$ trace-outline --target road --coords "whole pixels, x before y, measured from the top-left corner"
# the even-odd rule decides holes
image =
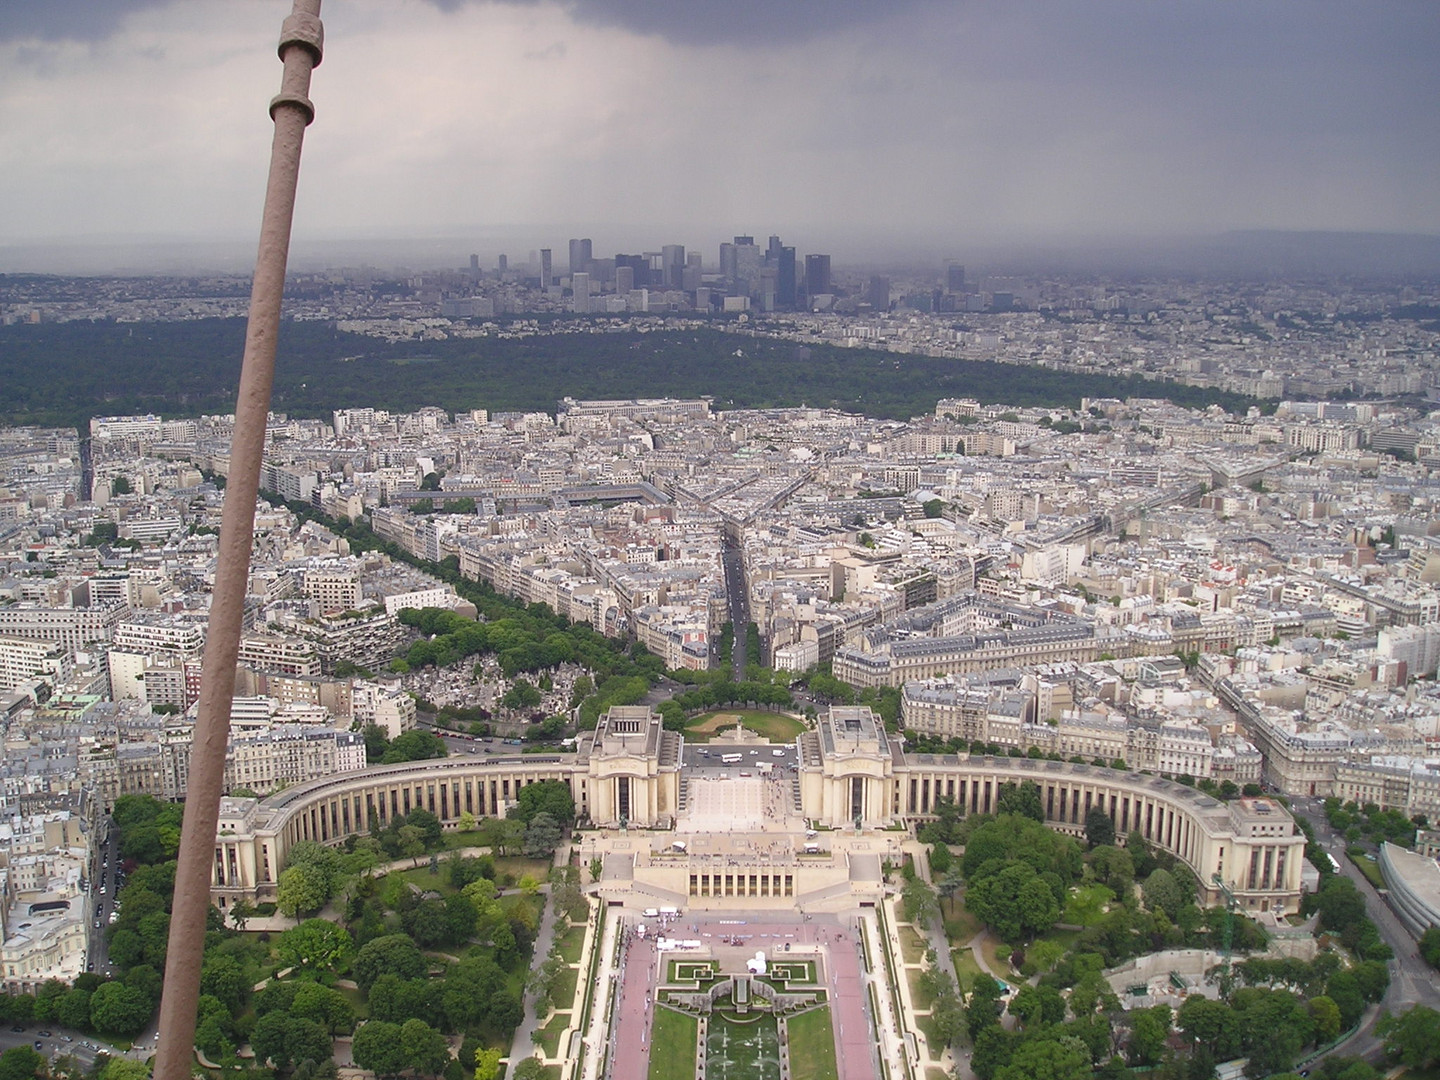
[[[746,643],[750,618],[743,553],[731,540],[727,529],[722,554],[722,564],[724,568],[729,612],[733,631],[732,665],[734,682],[744,681],[747,652]]]
[[[1387,903],[1346,855],[1344,839],[1329,829],[1320,800],[1296,800],[1291,809],[1311,822],[1319,840],[1340,866],[1342,873],[1356,884],[1366,901],[1367,912],[1376,925],[1382,938],[1393,950],[1395,957],[1388,964],[1391,980],[1381,1007],[1393,1016],[1419,1003],[1440,1011],[1440,987],[1436,986],[1435,973],[1419,956],[1416,941],[1395,916]],[[1374,1032],[1374,1020],[1372,1016],[1355,1036],[1337,1048],[1332,1053],[1377,1058],[1384,1047]]]
[[[87,1072],[101,1053],[112,1057],[127,1056],[123,1052],[91,1036],[69,1030],[47,1022],[24,1025],[8,1025],[0,1029],[0,1054],[13,1047],[40,1044],[38,1052],[49,1061],[66,1055],[73,1056]],[[13,1031],[13,1027],[22,1027],[20,1032]]]

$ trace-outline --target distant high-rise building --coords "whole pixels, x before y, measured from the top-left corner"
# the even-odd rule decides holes
[[[686,263],[686,253],[684,245],[671,244],[662,246],[662,260],[663,274],[662,281],[665,288],[672,289],[681,288],[683,283],[683,274]]]
[[[618,284],[619,278],[619,271],[623,268],[631,270],[631,288],[645,288],[651,284],[650,261],[643,255],[616,254],[615,258],[617,291],[621,291]]]
[[[473,276],[478,276],[479,272],[479,255],[471,253],[470,258],[470,269]]]
[[[573,310],[577,313],[589,313],[591,309],[590,304],[590,275],[585,272],[578,272],[571,275],[573,298]]]
[[[758,283],[760,268],[762,264],[762,251],[755,245],[753,236],[743,235],[734,237],[733,245],[722,245],[722,272],[726,249],[730,248],[730,269],[726,276],[731,295],[748,295]]]
[[[830,256],[825,254],[812,254],[805,257],[805,282],[807,293],[811,296],[832,293]]]
[[[950,261],[946,267],[946,290],[953,294],[960,294],[965,292],[965,265]]]
[[[547,288],[553,283],[553,274],[552,249],[543,247],[540,251],[540,283],[542,290]]]
[[[775,299],[777,307],[784,309],[793,309],[796,303],[797,289],[795,248],[791,246],[780,246],[776,263],[777,274]]]
[[[890,302],[891,283],[888,277],[876,275],[868,279],[865,291],[865,300],[877,311],[889,310]]]
[[[633,266],[628,264],[621,264],[620,260],[626,256],[617,256],[617,265],[615,275],[615,292],[620,295],[627,294],[636,288],[635,279],[635,270]]]
[[[569,240],[569,272],[572,277],[577,273],[588,272],[588,267],[593,259],[592,241],[588,238],[576,239]]]
[[[508,271],[508,259],[506,254],[502,253],[498,257],[497,267],[499,274],[503,275]]]

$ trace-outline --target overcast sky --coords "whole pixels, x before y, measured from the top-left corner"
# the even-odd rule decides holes
[[[965,243],[1196,234],[1239,228],[1326,229],[1440,233],[1440,4],[1432,0],[1011,0],[540,0],[325,0],[326,56],[311,85],[319,116],[306,135],[296,240],[487,236],[517,259],[576,234],[594,236],[597,255],[680,241],[707,253],[729,232],[780,233],[802,251],[922,244],[962,251]],[[256,232],[271,129],[265,108],[281,76],[273,45],[290,0],[3,0],[0,20],[0,246],[145,238],[248,242]]]

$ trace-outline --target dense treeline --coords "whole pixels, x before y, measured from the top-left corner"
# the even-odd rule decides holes
[[[408,411],[427,405],[466,409],[550,411],[563,395],[585,398],[714,395],[718,403],[735,407],[818,406],[902,419],[932,411],[939,396],[963,396],[1024,406],[1078,406],[1081,396],[1164,397],[1187,407],[1216,403],[1241,412],[1254,401],[1242,395],[1173,383],[1063,372],[1026,366],[910,355],[754,338],[715,329],[679,332],[542,335],[523,339],[455,339],[417,344],[384,342],[312,322],[284,322],[281,331],[272,408],[298,416],[325,416],[334,408],[364,406]],[[0,422],[82,425],[90,415],[156,412],[175,416],[233,412],[244,329],[243,319],[210,319],[181,322],[124,324],[76,322],[0,327],[0,385],[7,387]]]
[[[973,1046],[972,1068],[982,1080],[1029,1080],[1034,1077],[1126,1076],[1143,1067],[1164,1080],[1212,1077],[1216,1062],[1247,1056],[1247,1076],[1270,1076],[1294,1068],[1309,1048],[1321,1048],[1358,1023],[1368,1006],[1382,999],[1389,984],[1388,951],[1365,914],[1363,898],[1347,878],[1329,876],[1304,909],[1318,911],[1327,946],[1311,961],[1244,954],[1263,949],[1267,936],[1255,922],[1238,913],[1230,914],[1228,934],[1239,957],[1228,976],[1221,973],[1221,1000],[1191,996],[1177,1013],[1165,1005],[1125,1012],[1101,972],[1141,955],[1168,948],[1218,948],[1227,933],[1224,907],[1201,908],[1198,883],[1187,865],[1133,833],[1123,841],[1087,821],[1090,846],[1045,827],[1039,788],[1030,783],[1001,785],[995,814],[965,818],[955,802],[942,798],[919,837],[929,844],[933,891],[910,875],[901,895],[908,918],[917,921],[964,887],[966,908],[1012,948],[1010,962],[1024,980],[1007,1004],[989,976],[976,976],[966,1008],[946,1006],[935,1030],[948,1042],[967,1030]],[[1378,1073],[1349,1061],[1332,1075],[1349,1080],[1376,1080]],[[1019,1024],[1009,1031],[999,1021],[1006,1010]],[[1406,1020],[1423,1035],[1430,1019]],[[937,1000],[948,1000],[946,985],[931,987]],[[966,845],[958,860],[948,848],[953,842]],[[1056,936],[1057,922],[1078,927]]]

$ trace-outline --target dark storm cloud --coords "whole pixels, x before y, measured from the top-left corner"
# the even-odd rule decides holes
[[[693,45],[728,44],[786,44],[802,41],[841,29],[894,16],[907,9],[921,5],[927,0],[725,0],[721,2],[677,3],[672,0],[573,0],[569,6],[577,21],[621,28],[639,33],[659,36],[678,44]],[[451,4],[465,0],[439,0]]]
[[[0,40],[38,39],[47,41],[70,40],[91,42],[104,40],[112,35],[129,15],[135,12],[160,5],[165,0],[5,0],[0,6]]]

